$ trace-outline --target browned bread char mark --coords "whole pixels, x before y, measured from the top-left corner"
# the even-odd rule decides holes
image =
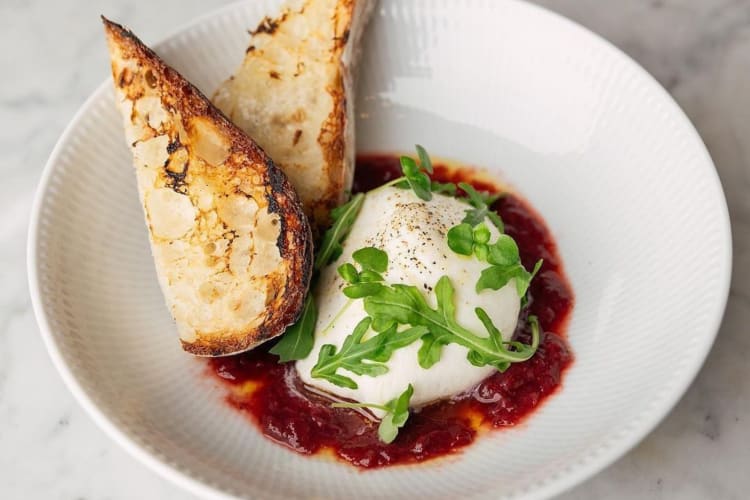
[[[110,51],[117,103],[122,113],[129,144],[133,151],[140,196],[148,227],[159,280],[170,310],[177,323],[183,348],[194,355],[219,356],[242,352],[280,334],[297,319],[309,286],[312,266],[312,235],[298,196],[286,176],[256,143],[237,127],[196,88],[146,46],[129,30],[102,17]]]
[[[233,75],[223,83],[213,97],[214,103],[243,130],[253,137],[275,159],[297,190],[310,219],[314,235],[318,236],[329,225],[329,211],[347,200],[351,186],[354,166],[354,76],[359,40],[376,0],[300,0],[286,2],[277,16],[263,18],[255,30],[250,31],[251,37],[243,62]]]

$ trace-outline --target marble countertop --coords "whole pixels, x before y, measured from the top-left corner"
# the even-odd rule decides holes
[[[7,499],[103,499],[158,498],[164,500],[191,497],[135,461],[99,430],[73,399],[55,371],[45,351],[31,309],[25,274],[25,242],[31,199],[46,158],[67,122],[89,93],[104,79],[108,67],[97,16],[101,13],[135,27],[147,42],[156,40],[192,18],[227,1],[215,0],[210,7],[200,0],[106,0],[94,3],[81,0],[4,0],[0,4],[2,64],[6,71],[0,82],[0,284],[0,497]],[[716,344],[697,379],[674,410],[640,445],[599,475],[562,496],[567,499],[631,498],[730,499],[747,498],[750,482],[750,338],[747,334],[750,312],[750,0],[538,0],[542,4],[577,21],[604,36],[637,60],[669,90],[693,121],[707,145],[719,171],[730,208],[734,243],[733,283],[727,310]]]

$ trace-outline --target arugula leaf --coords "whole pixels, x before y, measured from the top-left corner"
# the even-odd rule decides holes
[[[428,328],[421,326],[414,326],[401,331],[396,330],[397,326],[394,325],[384,332],[379,334],[387,333],[387,337],[384,341],[380,349],[371,357],[374,361],[387,362],[395,350],[405,347],[418,340],[428,333]]]
[[[357,329],[367,320],[366,330],[374,324],[373,330],[383,332],[363,343],[372,342],[378,337],[392,335],[398,325],[409,325],[413,327],[424,327],[420,334],[408,343],[421,338],[422,344],[418,352],[418,362],[424,368],[429,368],[439,361],[443,344],[456,343],[467,348],[469,361],[480,366],[491,365],[503,370],[512,362],[523,361],[532,355],[519,357],[519,352],[507,350],[500,334],[485,311],[479,308],[475,311],[488,333],[488,337],[480,336],[459,325],[455,318],[454,289],[448,277],[443,275],[438,281],[434,290],[438,308],[431,308],[418,288],[411,285],[355,282],[343,290],[349,298],[362,298],[364,307],[369,317],[362,320],[353,333],[342,346],[341,353],[352,346],[346,343],[353,337],[357,344],[364,334]],[[493,266],[483,271],[477,286],[484,285],[491,287],[501,280],[505,280],[502,286],[521,272],[528,274],[519,261],[511,266]],[[474,248],[476,240],[484,241],[488,239],[488,229],[484,226],[473,228],[466,223],[456,227]],[[507,237],[513,245],[507,250],[508,241],[499,244],[503,247],[495,253],[504,258],[516,247],[511,238]],[[361,359],[378,360],[371,353]],[[344,271],[345,263],[338,272],[346,274],[352,271]],[[358,255],[376,255],[369,251]],[[508,276],[494,276],[504,271]],[[372,259],[359,258],[365,263]],[[336,350],[326,354],[334,355]]]
[[[380,273],[366,269],[359,271],[350,263],[345,263],[337,270],[349,284],[342,292],[351,299],[363,299],[363,306],[368,316],[359,323],[352,334],[346,338],[339,352],[331,345],[325,345],[313,370],[313,377],[328,378],[331,382],[348,387],[357,386],[354,381],[335,372],[339,366],[355,373],[376,376],[387,367],[373,368],[374,364],[388,360],[394,350],[421,339],[422,343],[418,352],[418,363],[427,370],[440,360],[443,344],[456,343],[468,348],[467,360],[478,366],[490,365],[504,371],[511,362],[525,361],[535,352],[522,344],[504,342],[500,331],[495,327],[487,313],[481,307],[474,310],[489,336],[481,336],[461,326],[455,318],[454,289],[448,276],[441,277],[434,289],[437,307],[432,309],[419,289],[412,285],[383,283]],[[499,289],[514,278],[518,279],[516,286],[519,294],[524,293],[533,274],[526,271],[520,261],[517,246],[510,236],[502,235],[493,245],[488,245],[491,231],[483,224],[473,228],[466,222],[449,230],[449,242],[456,251],[467,254],[483,252],[494,264],[483,270],[477,283],[478,292],[486,288]],[[352,255],[360,266],[386,271],[389,259],[385,253],[372,247],[359,250]],[[370,328],[379,333],[362,343],[363,334]],[[411,329],[398,333],[397,329],[398,325],[410,325]]]
[[[421,367],[425,369],[429,369],[441,359],[443,344],[437,342],[437,338],[433,334],[428,334],[422,337],[422,344],[418,352],[418,362]]]
[[[411,397],[413,394],[413,388],[410,383],[406,390],[397,398],[386,404],[391,410],[381,421],[378,431],[379,438],[386,444],[393,442],[397,436],[399,429],[403,427],[408,419],[409,415],[409,405]]]
[[[475,288],[478,293],[486,289],[497,290],[502,288],[512,279],[517,279],[516,283],[529,281],[528,273],[520,263],[507,266],[500,266],[494,265],[482,270],[480,277],[477,281]],[[520,296],[522,296],[520,287],[517,283],[517,290]]]
[[[529,358],[534,355],[538,348],[541,336],[539,323],[536,316],[530,314],[528,321],[531,328],[532,339],[530,346],[517,341],[506,342],[508,346],[514,349],[513,352],[521,356],[527,356]],[[483,366],[488,364],[496,367],[499,371],[503,371],[510,366],[510,361],[500,361],[486,358],[480,353],[476,351],[470,351],[466,358],[473,364],[477,366]],[[481,321],[487,326],[486,320],[491,325],[490,319],[483,310],[477,308],[476,312]],[[491,333],[491,337],[498,338],[502,341],[501,333],[493,326],[490,327],[497,333]]]
[[[543,263],[543,259],[539,259],[535,264],[532,272],[525,275],[520,279],[516,278],[516,284],[518,295],[524,298],[532,280],[536,275],[540,269]]]
[[[423,341],[419,357],[420,365],[433,366],[437,348],[427,344],[434,342],[441,344],[456,343],[465,347],[470,351],[471,360],[481,361],[483,365],[492,365],[502,369],[507,368],[504,362],[517,362],[526,360],[534,353],[510,351],[503,346],[499,348],[491,337],[494,332],[488,331],[490,337],[480,336],[461,326],[455,319],[454,289],[448,277],[442,276],[435,287],[437,302],[436,310],[430,307],[421,293],[415,286],[399,284],[385,286],[371,295],[364,298],[364,310],[376,321],[391,321],[395,323],[426,327],[434,338]]]
[[[386,318],[374,318],[371,327],[374,331],[379,332],[383,332],[397,325],[396,323]]]
[[[314,264],[314,269],[319,270],[339,257],[343,250],[342,243],[349,233],[362,207],[365,197],[364,193],[358,193],[351,198],[347,203],[336,208],[331,211],[331,215],[333,222],[331,226],[324,234],[322,242],[316,256]]]
[[[300,318],[295,324],[288,328],[270,352],[279,356],[279,362],[286,362],[305,358],[310,352],[314,344],[314,330],[317,319],[317,311],[311,291],[308,291]],[[317,250],[313,268],[318,271],[331,262],[339,257],[343,250],[342,243],[351,230],[365,199],[365,195],[361,193],[353,196],[347,203],[332,210],[331,215],[333,222],[331,226],[324,234],[321,247]],[[339,273],[348,283],[359,279],[359,275],[354,267],[350,264],[338,268]]]
[[[364,341],[362,340],[372,323],[372,318],[366,317],[356,325],[351,335],[347,336],[339,350],[332,344],[324,344],[319,353],[318,361],[311,371],[312,377],[325,379],[334,384],[343,387],[354,389],[358,387],[355,381],[348,377],[336,373],[340,367],[358,375],[377,376],[386,373],[388,369],[384,362],[388,361],[395,350],[406,346],[417,340],[427,332],[427,328],[410,328],[401,332],[397,331],[396,325]]]
[[[520,353],[526,353],[531,352],[533,354],[537,349],[541,339],[540,328],[538,318],[534,315],[529,315],[527,320],[531,328],[532,340],[530,346],[517,341],[512,341],[508,344]]]
[[[333,403],[331,406],[341,408],[367,408],[378,409],[386,413],[382,419],[378,430],[379,439],[386,444],[393,442],[397,436],[399,429],[403,427],[408,419],[409,415],[409,406],[410,400],[413,394],[413,387],[410,383],[406,390],[396,398],[383,405],[371,403]]]
[[[503,339],[500,330],[495,327],[491,320],[491,319],[484,309],[477,307],[475,309],[475,313],[478,318],[482,323],[485,328],[488,332],[490,338],[497,349],[502,349],[503,345]]]
[[[489,209],[489,205],[497,199],[490,197],[486,194],[481,194],[471,185],[462,182],[457,185],[467,194],[469,204],[474,208],[465,210],[465,216],[462,222],[468,223],[473,227],[483,222],[485,218],[489,218],[492,223],[498,228],[500,232],[504,232],[504,226],[501,218],[497,213]]]
[[[317,319],[317,310],[312,296],[312,292],[308,291],[300,318],[295,324],[288,328],[280,339],[270,352],[279,356],[279,362],[285,362],[304,358],[311,352],[314,342],[314,330]],[[316,254],[314,268],[317,272],[339,256],[343,250],[342,243],[351,230],[364,202],[364,194],[360,193],[352,197],[349,202],[336,208],[331,211],[333,222],[332,226],[325,232],[322,243]],[[340,267],[338,271],[347,282],[359,278],[355,268],[351,264]]]
[[[366,282],[364,283],[358,283],[345,287],[343,290],[344,295],[352,299],[362,298],[378,292],[384,286],[380,283],[374,282]]]
[[[378,282],[383,281],[383,277],[380,273],[373,271],[368,270],[364,270],[359,273],[358,277],[360,282]]]
[[[326,344],[321,347],[317,363],[311,370],[311,375],[316,378],[323,378],[337,385],[353,389],[358,387],[355,381],[348,377],[336,374],[336,370],[340,367],[347,369],[359,375],[368,374],[372,376],[376,376],[387,372],[387,368],[384,364],[373,363],[367,364],[362,362],[363,359],[378,350],[381,340],[380,335],[373,337],[367,341],[361,342],[362,338],[369,328],[371,323],[371,318],[365,318],[356,325],[353,332],[345,340],[337,354],[335,345]]]
[[[308,293],[304,303],[301,315],[297,322],[286,330],[283,335],[274,347],[270,349],[270,352],[279,356],[279,363],[302,359],[308,356],[314,345],[314,330],[318,314],[314,301],[312,293]]]
[[[505,265],[493,265],[483,270],[480,275],[475,288],[477,292],[487,289],[498,290],[506,285],[511,279],[515,280],[516,289],[519,297],[524,297],[528,290],[531,281],[543,264],[543,259],[538,260],[530,274],[519,261]]]

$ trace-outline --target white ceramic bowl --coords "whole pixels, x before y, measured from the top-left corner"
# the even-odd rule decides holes
[[[669,95],[635,63],[597,36],[546,10],[516,1],[434,1],[402,2],[383,0],[367,33],[358,103],[358,147],[360,151],[410,150],[417,141],[438,156],[455,158],[500,172],[543,214],[555,234],[577,297],[568,335],[577,359],[565,377],[563,389],[519,428],[489,433],[456,457],[418,465],[363,472],[333,460],[300,456],[265,439],[244,417],[222,403],[223,389],[203,374],[204,364],[182,352],[156,281],[123,134],[108,80],[88,100],[60,139],[47,165],[35,204],[29,240],[29,280],[35,311],[51,356],[71,390],[93,417],[118,443],[168,478],[203,495],[269,498],[447,498],[466,497],[541,498],[557,493],[602,469],[642,439],[677,401],[699,369],[714,339],[728,295],[731,255],[727,209],[714,167],[697,133]],[[241,60],[247,40],[246,30],[277,7],[278,1],[253,1],[232,6],[199,20],[156,46],[159,53],[209,95]]]

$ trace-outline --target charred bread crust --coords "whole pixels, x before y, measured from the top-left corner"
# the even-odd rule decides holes
[[[376,0],[306,0],[292,4],[288,2],[277,17],[265,17],[254,30],[250,31],[251,39],[245,53],[245,59],[235,73],[214,94],[213,100],[238,126],[256,139],[274,158],[296,188],[311,223],[314,236],[319,237],[330,222],[330,210],[346,201],[352,185],[354,165],[354,68],[360,38]]]
[[[165,63],[129,30],[102,17],[112,57],[113,77],[115,86],[134,102],[143,94],[143,85],[132,84],[137,75],[157,93],[166,112],[170,117],[179,116],[182,122],[179,126],[190,127],[192,117],[210,121],[229,146],[227,157],[219,167],[222,178],[236,178],[253,183],[254,187],[263,186],[268,213],[278,214],[280,230],[276,243],[285,271],[264,277],[275,281],[268,286],[272,293],[266,299],[264,315],[259,323],[247,328],[205,331],[196,331],[194,338],[188,341],[181,339],[183,349],[198,356],[220,356],[243,352],[279,335],[299,318],[312,273],[313,250],[311,230],[298,196],[286,176],[256,143],[237,127],[200,92],[176,71]],[[124,67],[118,71],[116,67],[115,53],[124,61],[137,61],[137,70]],[[174,184],[167,185],[177,192],[180,185],[179,175],[170,174]],[[180,145],[176,139],[167,146],[167,153],[172,154]]]

